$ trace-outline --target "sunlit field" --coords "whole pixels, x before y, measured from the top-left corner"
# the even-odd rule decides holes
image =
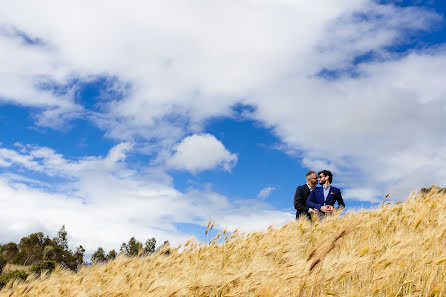
[[[50,275],[30,276],[26,282],[12,281],[0,291],[0,296],[265,296],[446,296],[446,191],[434,187],[430,191],[414,194],[404,203],[383,203],[379,209],[348,213],[344,216],[334,216],[313,224],[303,219],[291,222],[279,229],[271,228],[263,232],[247,234],[218,234],[216,239],[206,243],[186,242],[180,249],[172,250],[169,256],[162,252],[144,258],[129,258],[122,256],[106,264],[83,267],[76,273],[58,268]]]

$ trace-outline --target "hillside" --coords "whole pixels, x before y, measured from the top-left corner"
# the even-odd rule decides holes
[[[444,190],[435,188],[412,196],[406,202],[393,205],[387,204],[375,210],[348,213],[343,217],[332,217],[313,226],[304,220],[294,221],[277,230],[272,228],[262,233],[233,235],[220,245],[212,242],[205,246],[189,241],[183,252],[172,251],[170,255],[158,254],[143,258],[128,258],[121,256],[107,264],[83,268],[77,273],[57,269],[52,275],[25,282],[10,283],[0,292],[0,296],[297,296],[446,296],[446,194]]]

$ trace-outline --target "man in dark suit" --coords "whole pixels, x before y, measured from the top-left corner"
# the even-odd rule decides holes
[[[338,205],[338,209],[340,207],[344,208],[345,206],[344,202],[342,198],[341,192],[338,188],[331,186],[333,176],[331,172],[327,170],[322,170],[324,171],[319,172],[318,177],[319,183],[323,187],[317,187],[311,192],[306,201],[307,207],[315,209],[321,212],[320,216],[331,214],[334,210],[334,205],[337,201]]]
[[[315,212],[306,205],[307,198],[310,194],[311,190],[314,188],[318,181],[317,174],[313,171],[308,171],[306,175],[306,179],[307,183],[303,185],[297,187],[294,197],[294,206],[296,210],[296,219],[303,215],[311,219],[311,213]]]

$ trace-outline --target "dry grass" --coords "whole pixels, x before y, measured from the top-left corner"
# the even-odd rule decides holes
[[[294,221],[277,230],[271,228],[261,233],[233,235],[222,244],[210,243],[205,246],[192,242],[187,243],[184,252],[173,251],[169,256],[159,254],[144,258],[132,258],[120,257],[111,263],[83,268],[76,274],[63,270],[55,271],[52,275],[20,283],[10,283],[0,292],[1,296],[264,296],[446,296],[446,194],[434,187],[430,192],[411,196],[407,202],[391,206],[387,203],[378,209],[347,214],[343,217],[332,217],[312,225],[304,220]]]
[[[17,270],[28,272],[30,267],[30,266],[17,265],[11,264],[8,263],[4,268],[3,272],[8,272],[12,271]]]

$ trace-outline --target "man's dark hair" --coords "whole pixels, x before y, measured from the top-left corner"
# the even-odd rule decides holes
[[[318,175],[318,176],[322,173],[325,175],[323,176],[328,176],[329,178],[330,185],[332,182],[333,175],[330,171],[326,170],[323,170],[319,172]]]
[[[306,177],[309,177],[307,176],[317,173],[315,172],[311,170],[306,173]]]

